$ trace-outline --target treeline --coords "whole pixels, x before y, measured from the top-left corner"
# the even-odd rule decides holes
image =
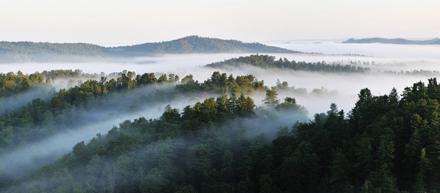
[[[37,74],[25,75],[20,71],[19,70],[17,74],[10,72],[5,74],[0,72],[0,97],[10,96],[18,93],[27,91],[33,87],[40,86],[44,83],[45,79],[45,77],[46,76]]]
[[[256,126],[248,124],[254,122],[260,123],[277,119],[269,119],[255,113],[252,100],[242,95],[238,98],[224,96],[216,99],[212,98],[192,106],[187,107],[181,112],[168,106],[160,119],[154,120],[138,119],[121,123],[119,127],[111,129],[106,136],[99,135],[87,143],[81,142],[74,146],[72,152],[56,162],[46,166],[33,174],[16,180],[8,192],[200,192],[418,192],[440,192],[439,180],[440,134],[439,120],[440,106],[440,86],[435,78],[429,80],[427,85],[421,82],[405,89],[400,97],[394,88],[388,95],[373,96],[368,88],[361,89],[354,107],[345,118],[345,112],[338,110],[336,105],[332,104],[328,112],[314,115],[314,122],[295,123],[291,129],[283,126],[276,131],[276,138],[271,141],[264,134],[256,135],[249,135]],[[284,103],[277,105],[276,92],[267,89],[265,102],[280,110],[287,106],[297,109],[296,101],[292,98],[286,98]]]
[[[35,87],[41,87],[46,85],[54,84],[55,80],[60,79],[65,79],[69,81],[74,81],[78,79],[98,79],[101,77],[108,77],[117,78],[123,72],[119,73],[112,73],[108,75],[103,73],[99,74],[95,73],[93,74],[89,73],[85,73],[81,70],[77,69],[78,70],[53,70],[49,71],[37,72],[30,74],[24,74],[19,70],[16,75],[14,72],[0,73],[0,97],[10,96],[23,92],[27,91]]]
[[[24,74],[19,70],[16,75],[14,72],[9,72],[5,74],[0,72],[0,97],[9,96],[21,92],[26,91],[31,88],[35,86],[40,86],[44,83],[48,83],[52,82],[56,79],[59,78],[74,79],[83,77],[86,78],[97,78],[99,74],[92,74],[84,73],[80,70],[53,70],[49,71],[37,72],[30,74]]]
[[[266,69],[289,69],[297,71],[323,72],[342,73],[369,73],[371,69],[348,65],[334,64],[328,64],[325,62],[310,62],[298,61],[298,62],[294,60],[290,61],[284,57],[284,59],[280,58],[277,61],[275,56],[263,55],[257,55],[235,58],[227,60],[206,65],[208,67],[218,68],[231,67],[238,67],[246,65],[250,65]]]
[[[23,74],[20,70],[16,74],[12,72],[6,73],[7,74],[0,73],[0,114],[8,113],[11,110],[15,110],[29,102],[33,99],[38,98],[45,100],[49,100],[55,95],[55,87],[66,87],[68,88],[82,83],[82,81],[93,79],[99,79],[100,77],[115,78],[121,76],[120,73],[112,73],[107,75],[103,73],[99,74],[95,73],[85,73],[80,70],[52,70],[50,71],[36,72],[29,75],[27,74]]]
[[[182,81],[183,84],[176,85],[176,90],[180,93],[197,92],[204,91],[202,92],[221,93],[240,93],[251,94],[255,91],[264,91],[268,89],[264,84],[264,81],[259,81],[252,75],[240,76],[236,76],[235,79],[231,73],[229,76],[225,73],[219,74],[221,72],[215,71],[210,78],[202,83],[193,80],[193,76],[189,75],[183,78]]]

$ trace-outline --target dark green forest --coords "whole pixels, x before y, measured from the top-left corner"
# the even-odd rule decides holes
[[[190,36],[166,42],[147,43],[129,46],[109,47],[105,47],[97,45],[84,43],[59,43],[37,42],[8,42],[4,41],[0,42],[0,63],[27,62],[46,62],[65,61],[70,62],[85,61],[93,59],[113,59],[122,57],[145,56],[151,56],[159,54],[176,54],[199,53],[299,53],[301,52],[266,45],[259,43],[245,43],[235,40],[225,40],[214,38],[208,38],[196,36]]]
[[[213,94],[218,95],[181,109],[166,106],[160,118],[127,120],[112,128],[105,134],[97,134],[91,141],[82,141],[73,146],[71,151],[55,161],[35,170],[24,169],[15,175],[0,175],[0,189],[6,192],[237,192],[440,192],[439,175],[440,171],[440,139],[439,114],[440,86],[435,78],[429,79],[427,84],[420,81],[408,87],[399,95],[393,87],[387,95],[373,96],[368,88],[362,89],[358,95],[358,100],[350,112],[339,111],[336,104],[330,104],[327,112],[315,114],[313,120],[307,122],[307,110],[294,98],[278,99],[278,91],[288,87],[287,83],[277,83],[277,87],[269,89],[252,75],[234,76],[215,72],[204,82],[194,81],[192,75],[181,78],[173,74],[136,73],[124,70],[114,78],[105,75],[99,80],[90,79],[77,86],[55,92],[50,100],[34,99],[24,106],[3,113],[0,117],[0,154],[48,137],[64,129],[75,130],[78,126],[98,121],[87,114],[108,109],[120,109],[112,116],[118,116],[161,101],[165,102],[175,98],[185,98]],[[10,73],[2,76],[2,87],[10,93],[3,97],[27,91],[22,87],[28,82],[28,89],[51,84],[52,76],[82,76],[80,71],[60,71],[27,75]],[[257,107],[253,98],[257,92],[264,95],[263,106]],[[282,116],[298,121],[288,124],[280,121]],[[4,165],[0,162],[0,171],[7,171]]]
[[[265,69],[289,69],[297,71],[323,72],[340,73],[369,73],[371,69],[348,65],[334,64],[328,64],[325,62],[312,62],[296,61],[294,60],[290,61],[285,58],[279,58],[277,61],[275,56],[263,55],[259,55],[257,54],[244,57],[234,58],[223,61],[210,64],[206,65],[208,67],[218,68],[233,67],[238,67],[247,65],[251,65],[257,67]]]
[[[101,74],[97,74],[85,73],[78,69],[76,70],[56,70],[37,72],[30,74],[23,74],[20,70],[16,74],[12,72],[6,73],[7,74],[0,73],[0,114],[4,114],[11,110],[16,109],[35,98],[39,98],[43,100],[48,100],[52,98],[55,92],[54,86],[62,85],[66,85],[69,87],[82,82],[83,80],[98,79],[103,75]],[[109,78],[114,78],[120,76],[118,73],[112,73],[106,76]]]
[[[27,145],[64,130],[72,130],[83,125],[89,124],[101,119],[141,110],[146,106],[159,102],[164,102],[183,97],[190,98],[205,95],[215,95],[233,93],[237,95],[244,93],[251,93],[255,90],[262,93],[267,89],[262,82],[257,81],[253,75],[233,77],[224,73],[214,72],[211,78],[201,83],[192,79],[192,75],[185,76],[179,85],[174,85],[181,80],[178,75],[170,74],[158,74],[157,79],[155,73],[146,73],[137,75],[130,71],[120,72],[118,78],[107,79],[115,74],[102,77],[99,81],[91,79],[69,89],[61,89],[57,92],[49,92],[51,98],[45,101],[40,98],[30,99],[26,106],[19,106],[14,109],[2,107],[14,105],[8,102],[15,100],[2,101],[0,119],[0,154]],[[28,75],[16,75],[8,72],[8,77],[16,80],[36,76],[41,78],[47,76],[47,82],[40,82],[38,86],[50,86],[52,81],[57,81],[55,77],[66,76],[91,76],[86,74],[81,74],[81,71],[55,71],[39,73]],[[96,117],[90,117],[89,114],[95,114],[102,111],[112,111],[111,115],[103,115]],[[229,77],[223,84],[219,82],[221,77]],[[20,84],[15,84],[14,90],[21,90]]]

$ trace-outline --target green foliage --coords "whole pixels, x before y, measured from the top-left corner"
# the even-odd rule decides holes
[[[174,192],[175,193],[197,193],[197,192],[194,187],[195,186],[189,185],[185,186],[181,186],[176,188]]]
[[[153,193],[170,192],[166,190],[169,188],[168,183],[169,183],[167,179],[165,179],[163,175],[157,168],[153,168],[149,173],[141,182],[140,187],[140,191],[143,193]]]
[[[274,106],[278,104],[279,102],[278,97],[277,99],[278,92],[277,94],[276,90],[267,90],[266,93],[266,98],[263,100],[265,104],[266,104],[273,107]]]
[[[219,93],[230,94],[228,93],[245,94],[249,95],[256,91],[260,92],[267,89],[264,85],[264,81],[258,81],[253,75],[239,76],[238,75],[235,79],[231,73],[228,78],[227,73],[222,73],[215,71],[212,75],[210,79],[208,79],[202,83],[193,80],[193,76],[189,75],[183,78],[182,81],[183,84],[176,85],[176,90],[180,93],[189,93],[200,92]]]
[[[257,55],[235,58],[216,63],[208,64],[207,67],[219,68],[223,68],[229,66],[235,67],[239,67],[245,65],[250,65],[266,69],[289,69],[297,71],[325,72],[340,73],[370,73],[370,68],[365,68],[347,65],[335,64],[328,64],[324,62],[316,62],[316,63],[300,61],[298,62],[293,60],[291,61],[287,60],[286,58],[277,60],[274,56],[264,55]],[[282,86],[286,87],[287,85],[280,85],[281,89]]]
[[[17,178],[13,180],[0,178],[0,187],[9,192],[157,192],[438,192],[440,165],[439,156],[440,149],[439,86],[435,79],[430,79],[427,86],[420,82],[406,88],[400,100],[394,88],[389,95],[373,96],[369,89],[361,89],[358,100],[348,116],[333,103],[326,113],[315,114],[313,121],[294,124],[291,131],[288,127],[270,127],[262,123],[276,120],[264,113],[271,112],[297,112],[299,117],[303,111],[294,98],[286,97],[283,103],[257,112],[252,99],[241,93],[211,98],[184,108],[182,112],[168,105],[159,119],[149,120],[142,118],[124,122],[110,130],[106,135],[98,135],[87,143],[83,141],[75,145],[70,153],[51,164],[45,166],[32,173]],[[1,128],[2,145],[13,143],[16,138],[15,128],[26,128],[46,120],[61,119],[55,114],[70,103],[61,102],[72,99],[76,90],[86,92],[91,96],[100,96],[91,82],[70,90],[61,90],[52,102],[48,103],[38,100],[32,101],[31,105],[19,109],[13,117],[20,124]],[[236,81],[236,78],[215,72],[209,81],[211,85],[227,85],[222,81]],[[111,93],[129,91],[134,88],[116,87]],[[266,133],[261,134],[253,127],[266,127]],[[128,73],[124,73],[126,82],[133,81]],[[100,100],[88,100],[86,96],[84,101],[97,104]],[[189,79],[185,84],[196,84]],[[107,84],[97,82],[101,87]]]
[[[233,192],[244,189],[258,191],[259,177],[253,177],[260,174],[256,173],[257,156],[263,156],[247,150],[257,147],[266,148],[269,141],[265,135],[259,135],[251,139],[243,128],[249,120],[257,121],[252,98],[241,95],[239,99],[228,98],[224,95],[216,99],[211,98],[191,106],[186,107],[182,113],[168,105],[159,119],[149,120],[142,118],[132,121],[126,121],[110,130],[105,136],[98,135],[88,143],[80,142],[74,146],[71,153],[67,154],[51,166],[47,166],[28,176],[16,179],[15,184],[22,184],[24,188],[31,189],[38,192],[55,190],[60,191],[115,192],[123,190],[129,192],[193,192],[197,190],[201,192]],[[34,179],[48,182],[50,187],[29,185],[22,183]],[[54,176],[59,176],[60,171],[70,182],[63,186],[55,180]],[[274,168],[273,159],[269,156],[265,162],[266,166],[264,172],[269,172]],[[235,101],[235,105],[230,105],[230,101]],[[273,183],[265,179],[263,183]],[[14,185],[10,191],[17,189]]]
[[[135,75],[135,73],[130,71],[123,72],[101,77],[101,81],[90,79],[80,84],[69,89],[61,89],[57,92],[50,93],[51,100],[44,100],[40,98],[30,99],[28,105],[14,108],[14,104],[9,103],[15,98],[0,98],[0,144],[4,144],[0,147],[0,153],[28,144],[53,134],[57,131],[62,131],[68,128],[73,129],[89,123],[95,122],[101,118],[90,117],[89,114],[97,113],[97,109],[105,110],[111,108],[119,109],[123,112],[140,110],[137,106],[149,104],[153,101],[167,100],[172,97],[170,90],[166,93],[160,91],[168,85],[173,85],[178,78],[173,74],[167,75],[174,78],[168,79],[166,74],[161,76],[161,81],[155,80],[155,73],[146,73],[142,75]],[[8,75],[0,74],[7,83],[3,85],[9,85],[8,81],[14,80],[14,87],[4,87],[4,97],[13,94],[24,93],[33,89],[37,90],[45,86],[52,86],[52,80],[47,83],[43,81],[45,77],[49,77],[53,80],[57,78],[97,78],[98,74],[85,74],[78,70],[54,70],[52,71],[45,71],[28,75],[8,73]],[[29,77],[31,83],[25,91],[21,86],[17,86],[21,79]],[[142,89],[133,89],[138,88],[142,88],[148,85],[159,91],[146,96]],[[119,94],[125,96],[125,101],[121,101],[118,97]],[[106,78],[116,77],[107,81]],[[132,92],[125,92],[129,90],[134,90]]]

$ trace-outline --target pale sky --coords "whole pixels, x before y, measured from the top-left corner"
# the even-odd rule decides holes
[[[231,0],[214,1],[208,0],[188,1],[182,0],[178,1],[166,0],[156,1],[114,0],[0,0],[0,41],[73,42],[82,42],[100,44],[137,44],[147,42],[166,41],[190,35],[228,39],[235,39],[247,42],[257,42],[275,40],[315,39],[329,39],[379,37],[394,38],[429,38],[440,37],[440,0],[307,0],[272,1],[262,0]]]

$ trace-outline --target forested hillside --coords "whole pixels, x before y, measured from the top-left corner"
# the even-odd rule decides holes
[[[263,55],[259,55],[257,54],[244,57],[234,58],[223,61],[210,64],[206,65],[208,67],[218,68],[233,67],[239,67],[245,65],[250,65],[266,69],[289,69],[297,71],[325,72],[342,73],[366,73],[370,72],[370,68],[365,68],[354,66],[349,65],[333,64],[328,64],[324,62],[318,62],[314,63],[310,62],[298,61],[293,60],[291,61],[285,58],[279,58],[277,61],[275,56]]]
[[[0,44],[0,63],[19,62],[27,62],[31,61],[36,62],[59,61],[73,61],[84,60],[88,57],[94,57],[98,58],[109,57],[115,53],[110,53],[107,48],[100,46],[91,44],[79,43],[44,43],[40,42],[36,43],[32,42],[8,42],[2,41]]]
[[[0,98],[2,102],[0,109],[0,155],[19,149],[44,140],[49,137],[61,132],[74,131],[82,128],[82,126],[109,119],[122,115],[143,110],[148,107],[162,102],[168,102],[174,100],[191,101],[192,98],[196,99],[205,95],[219,95],[231,93],[238,95],[242,93],[251,93],[255,90],[263,91],[267,89],[262,82],[256,81],[252,75],[246,76],[238,76],[234,79],[231,74],[225,85],[211,84],[221,77],[228,75],[214,72],[211,78],[202,83],[192,80],[192,74],[185,77],[179,87],[174,86],[181,79],[173,74],[159,74],[157,79],[155,73],[146,73],[137,75],[129,70],[117,74],[117,78],[112,78],[115,74],[108,75],[98,80],[90,79],[69,89],[62,89],[57,92],[53,91],[47,92],[47,99],[37,98],[22,99],[21,106],[17,105],[17,98]],[[47,76],[47,82],[41,82],[41,86],[49,87],[58,80],[54,77],[65,77],[67,73],[73,76],[87,76],[87,74],[77,74],[81,71],[47,71],[33,74],[28,77],[42,77]],[[22,78],[27,78],[29,75],[15,75],[9,72],[9,77]],[[27,168],[16,165],[22,168],[10,168],[11,172],[15,169],[26,172]],[[12,176],[18,176],[22,173],[18,172]]]
[[[0,63],[21,62],[42,62],[69,61],[73,62],[78,61],[86,61],[92,59],[104,59],[124,57],[143,56],[150,56],[158,54],[176,54],[199,53],[299,53],[299,52],[272,46],[268,46],[260,43],[245,43],[235,40],[225,40],[214,38],[208,38],[196,36],[190,36],[170,41],[153,43],[147,43],[129,46],[107,47],[92,44],[80,43],[53,43],[41,42],[37,43],[31,42],[0,42]]]
[[[438,162],[440,147],[438,142],[440,138],[439,115],[440,86],[435,78],[429,79],[428,84],[420,82],[406,88],[400,96],[393,88],[388,95],[373,96],[368,88],[361,90],[354,108],[345,116],[345,112],[338,110],[337,105],[332,103],[326,113],[316,114],[312,122],[300,122],[282,127],[275,126],[280,116],[286,115],[292,118],[304,117],[306,112],[293,98],[288,97],[280,104],[276,90],[265,88],[265,106],[256,108],[253,98],[244,94],[251,88],[258,91],[263,82],[253,81],[253,76],[230,78],[226,75],[215,72],[209,80],[199,84],[187,75],[173,93],[184,93],[191,90],[204,90],[208,92],[225,92],[230,94],[214,98],[210,98],[180,110],[167,105],[160,118],[148,120],[142,117],[134,120],[127,120],[104,135],[99,135],[90,141],[82,141],[75,145],[71,152],[55,162],[33,172],[15,179],[1,178],[2,186],[8,192],[418,192],[436,192],[440,190],[439,175],[440,166]],[[103,84],[89,82],[68,91],[60,91],[53,101],[62,100],[66,102],[53,104],[74,103],[81,107],[80,93],[87,93],[91,96],[104,94],[103,90],[111,91]],[[124,81],[129,72],[123,74],[115,90],[128,89],[140,82],[155,82],[150,74],[138,75],[135,79]],[[26,114],[23,118],[33,120],[33,106]],[[230,86],[239,85],[241,93],[230,92]],[[174,75],[162,77],[178,80]]]
[[[13,192],[56,191],[66,192],[75,191],[114,192],[118,191],[139,192],[159,192],[197,190],[205,183],[202,179],[207,170],[211,170],[223,162],[225,177],[233,177],[236,169],[236,155],[244,155],[249,148],[266,144],[269,139],[266,134],[256,135],[257,128],[247,130],[260,124],[257,123],[270,122],[276,112],[284,114],[291,112],[296,112],[296,116],[304,118],[306,116],[300,106],[296,105],[295,100],[291,98],[286,98],[285,102],[277,105],[275,93],[268,91],[266,99],[267,103],[275,105],[272,114],[268,111],[256,111],[253,99],[242,94],[238,97],[233,94],[229,99],[226,95],[216,98],[210,98],[201,103],[185,107],[182,112],[169,106],[165,110],[160,119],[155,120],[140,118],[133,121],[126,121],[119,126],[112,128],[106,136],[99,135],[88,143],[82,142],[74,146],[74,153],[68,154],[56,162],[60,164],[50,164],[30,175],[24,176],[15,180],[14,184],[23,184],[24,186],[12,187],[9,191]],[[216,184],[220,177],[220,172],[212,170],[212,183]],[[221,183],[222,190],[235,190],[234,185],[227,183]],[[25,185],[29,181],[37,180],[39,185]],[[220,187],[207,187],[209,192]],[[120,164],[124,164],[125,171],[121,170]],[[51,177],[55,173],[59,174],[56,179]],[[278,133],[285,132],[286,128],[282,128]],[[46,179],[45,174],[48,174],[52,180]],[[277,128],[268,133],[274,134]],[[83,187],[82,182],[89,188]],[[90,161],[95,164],[89,165]],[[269,112],[272,116],[267,116]],[[253,139],[249,137],[257,136]],[[188,165],[191,169],[187,170]]]
[[[260,43],[244,43],[240,41],[234,40],[224,40],[216,38],[208,38],[196,36],[190,36],[166,42],[150,43],[129,46],[119,47],[112,48],[112,50],[121,51],[127,54],[142,55],[143,53],[166,54],[198,53],[267,53],[300,53],[300,52],[272,46],[268,46]]]

